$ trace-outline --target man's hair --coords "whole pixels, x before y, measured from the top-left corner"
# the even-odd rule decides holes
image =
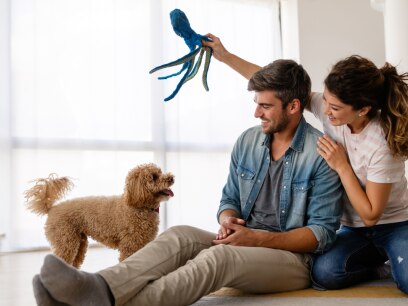
[[[289,103],[295,99],[299,99],[301,112],[303,112],[305,106],[309,103],[311,92],[311,81],[309,76],[303,67],[292,60],[279,59],[262,68],[253,75],[249,81],[248,86],[248,91],[257,91],[257,92],[269,90],[274,91],[275,95],[282,101],[282,108],[286,108]]]

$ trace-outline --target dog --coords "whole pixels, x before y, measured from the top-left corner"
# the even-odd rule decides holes
[[[39,215],[48,215],[45,225],[45,234],[51,245],[53,253],[69,264],[77,268],[83,263],[88,246],[88,236],[110,248],[119,250],[119,261],[122,261],[134,253],[156,237],[158,232],[159,218],[158,210],[161,202],[169,200],[174,194],[170,188],[174,182],[174,176],[170,173],[162,173],[161,169],[154,164],[150,163],[137,166],[128,173],[123,195],[109,196],[92,196],[76,198],[61,202],[54,206],[74,185],[68,177],[58,177],[52,173],[48,178],[34,180],[35,185],[25,193],[28,209]]]

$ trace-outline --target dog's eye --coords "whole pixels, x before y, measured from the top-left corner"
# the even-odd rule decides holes
[[[159,175],[157,174],[152,174],[152,180],[156,181],[159,177]]]

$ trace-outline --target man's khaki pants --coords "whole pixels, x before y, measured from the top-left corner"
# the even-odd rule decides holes
[[[306,288],[310,286],[310,259],[308,255],[268,248],[221,245],[211,245],[216,234],[188,226],[176,226],[164,232],[155,240],[122,262],[110,268],[98,272],[107,282],[114,296],[116,305],[136,305],[140,306],[171,305],[179,306],[192,304],[203,296],[224,287],[231,287],[252,293],[266,293],[288,291]]]

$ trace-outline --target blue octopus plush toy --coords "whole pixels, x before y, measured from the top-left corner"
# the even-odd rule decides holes
[[[198,34],[192,29],[185,13],[179,9],[175,9],[169,13],[173,29],[177,35],[183,38],[190,50],[190,53],[172,62],[156,67],[149,72],[150,74],[164,68],[180,65],[182,64],[182,68],[179,72],[166,76],[160,77],[157,79],[165,79],[179,75],[184,71],[186,71],[172,94],[163,100],[168,101],[174,98],[179,91],[183,84],[195,77],[200,67],[205,52],[205,58],[204,69],[202,77],[202,82],[204,87],[208,92],[207,76],[212,54],[212,49],[208,47],[203,47],[201,40],[211,41],[208,37]],[[196,63],[195,60],[198,53],[200,54]]]

